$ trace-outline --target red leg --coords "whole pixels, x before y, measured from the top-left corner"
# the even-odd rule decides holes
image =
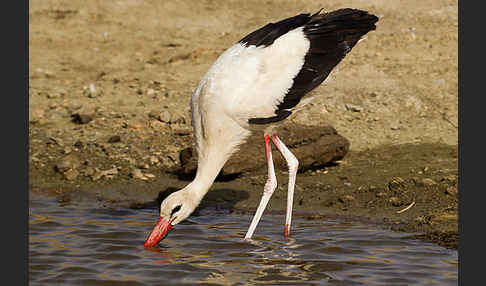
[[[257,225],[264,211],[269,200],[277,186],[277,182],[275,174],[273,161],[272,157],[271,146],[271,140],[269,135],[265,134],[265,143],[266,155],[268,171],[268,178],[264,188],[264,192],[257,210],[253,218],[249,228],[245,237],[245,239],[251,239]]]
[[[294,190],[299,161],[296,158],[285,145],[278,137],[279,136],[274,135],[271,139],[277,148],[281,153],[287,162],[289,171],[288,196],[287,203],[286,218],[286,222],[284,232],[284,237],[290,237],[290,230],[292,213],[293,203]]]

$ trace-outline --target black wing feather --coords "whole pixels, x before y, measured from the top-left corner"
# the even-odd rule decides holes
[[[282,23],[288,29],[287,32],[298,27],[303,26],[303,32],[310,42],[310,47],[305,57],[304,65],[294,79],[292,87],[288,91],[282,101],[277,107],[274,117],[266,118],[258,118],[250,119],[249,122],[253,124],[264,124],[282,120],[289,116],[290,114],[288,109],[295,107],[305,95],[322,83],[327,77],[332,70],[351,50],[362,37],[370,31],[376,29],[375,23],[379,20],[376,16],[361,10],[346,8],[327,13],[320,14],[320,11],[310,16],[310,14],[302,14],[273,24],[269,24],[244,38],[255,38],[254,42],[258,42],[267,43],[269,38],[265,37],[264,32],[269,33],[269,29],[274,29],[277,31],[270,33],[272,37],[278,34],[280,36],[286,33],[281,33],[285,28],[274,26]],[[277,38],[272,38],[271,43]]]
[[[377,16],[372,15],[365,11],[347,8],[338,10],[328,13],[314,15],[308,23],[303,28],[304,33],[310,41],[310,48],[305,57],[305,61],[301,70],[294,79],[294,83],[278,107],[277,111],[294,107],[299,103],[302,97],[322,83],[333,69],[366,33],[377,28],[375,24],[378,20]]]

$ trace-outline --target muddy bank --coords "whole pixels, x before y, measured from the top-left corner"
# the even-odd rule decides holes
[[[320,1],[157,1],[128,1],[108,2],[75,0],[66,2],[32,0],[29,6],[29,170],[31,191],[41,190],[60,195],[61,200],[84,198],[87,194],[107,202],[154,207],[154,199],[165,189],[184,187],[194,170],[194,161],[189,151],[193,143],[188,101],[199,80],[219,54],[253,30],[269,22],[301,13],[350,7],[368,10],[380,18],[376,29],[347,56],[326,81],[313,92],[315,99],[287,123],[299,127],[291,129],[301,131],[297,141],[283,133],[299,151],[302,169],[297,180],[295,212],[305,212],[317,220],[321,216],[344,215],[367,218],[391,225],[394,229],[427,233],[424,237],[453,247],[457,246],[457,31],[457,1],[410,1],[399,3],[384,1],[353,1],[324,3]],[[256,156],[258,149],[252,149],[248,156],[232,159],[224,169],[225,177],[214,185],[204,202],[212,206],[222,206],[236,210],[253,210],[257,205],[265,179],[263,156]],[[270,210],[281,211],[285,204],[286,173],[279,162],[279,188],[270,202]]]
[[[323,219],[334,216],[347,217],[387,225],[395,230],[420,233],[419,238],[435,241],[442,245],[457,248],[457,234],[458,230],[457,148],[439,144],[407,144],[387,146],[360,152],[350,152],[342,160],[332,164],[318,167],[299,173],[295,192],[294,207],[295,214],[305,216],[309,219]],[[135,179],[129,176],[118,176],[114,179],[68,181],[54,170],[48,175],[39,169],[31,169],[30,175],[31,191],[44,192],[58,196],[60,200],[76,200],[88,197],[104,201],[107,205],[114,204],[138,208],[158,208],[161,199],[170,192],[183,187],[188,181],[180,180],[177,175],[159,174],[152,180]],[[203,201],[201,208],[215,208],[241,212],[254,211],[259,201],[266,178],[265,169],[261,168],[234,178],[216,182]],[[279,185],[268,206],[268,211],[284,212],[286,200],[287,174],[284,169],[278,168],[277,175]]]

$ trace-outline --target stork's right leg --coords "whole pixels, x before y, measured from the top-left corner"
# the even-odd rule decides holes
[[[265,134],[265,141],[266,155],[268,171],[268,178],[264,188],[264,192],[257,210],[254,216],[250,226],[245,237],[245,240],[251,239],[257,225],[264,211],[269,200],[277,186],[277,183],[272,156],[271,147],[271,140],[269,135]]]
[[[293,203],[294,190],[297,172],[299,163],[296,157],[278,137],[278,136],[274,135],[271,139],[277,148],[281,153],[287,162],[289,170],[288,196],[287,202],[286,221],[284,232],[284,237],[289,237],[290,233],[290,229],[292,213]]]

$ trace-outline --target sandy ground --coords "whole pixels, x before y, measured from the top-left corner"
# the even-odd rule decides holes
[[[173,174],[181,168],[180,151],[192,145],[189,109],[189,99],[199,80],[219,54],[250,32],[264,24],[300,13],[349,7],[367,10],[380,18],[376,29],[346,57],[327,81],[314,91],[315,100],[288,122],[313,127],[331,125],[350,142],[349,153],[340,161],[301,172],[298,176],[295,205],[296,212],[318,219],[331,215],[350,215],[390,225],[398,230],[427,233],[423,237],[457,248],[457,200],[458,26],[458,1],[331,1],[145,1],[137,0],[115,1],[31,1],[29,12],[29,163],[31,191],[44,191],[72,198],[79,193],[93,194],[108,201],[133,202],[132,206],[150,206],[160,191],[184,186],[187,182]],[[263,168],[216,183],[204,202],[226,203],[236,210],[255,209],[266,177]],[[279,188],[271,202],[269,209],[279,211],[285,207],[286,170],[279,170]],[[401,213],[396,213],[413,203],[413,207]]]

